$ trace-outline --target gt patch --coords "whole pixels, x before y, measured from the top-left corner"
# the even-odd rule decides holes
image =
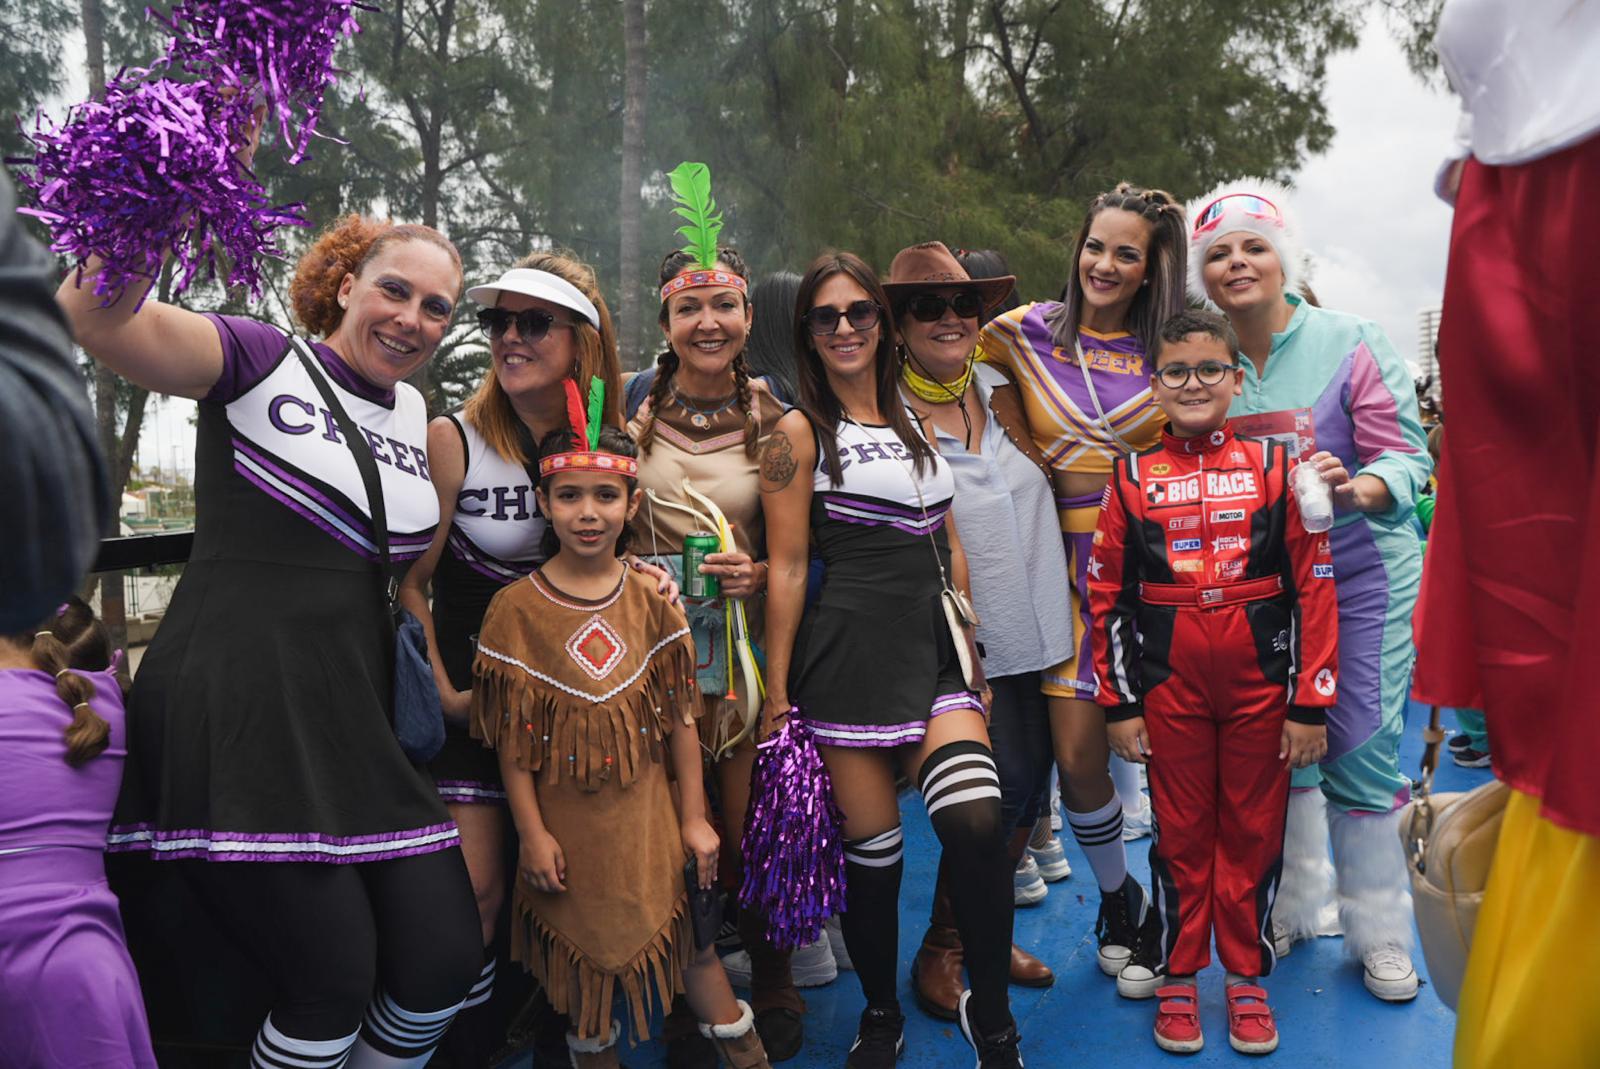
[[[1232,509],[1212,512],[1210,516],[1210,522],[1219,523],[1242,522],[1246,517],[1246,511],[1242,509]]]
[[[1166,524],[1169,531],[1197,530],[1200,525],[1200,517],[1196,515],[1189,515],[1169,519]]]
[[[1202,540],[1197,538],[1184,539],[1176,540],[1170,545],[1173,552],[1183,552],[1196,551],[1201,549],[1203,544]]]

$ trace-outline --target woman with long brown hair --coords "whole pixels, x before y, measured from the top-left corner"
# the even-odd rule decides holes
[[[1019,1037],[1008,1007],[1007,978],[1011,946],[1010,870],[1002,827],[1000,785],[984,722],[986,688],[965,663],[947,623],[944,602],[958,603],[966,597],[967,567],[949,513],[955,486],[950,470],[901,399],[888,297],[870,268],[852,253],[828,253],[813,262],[802,281],[794,315],[799,407],[782,417],[762,458],[761,483],[771,565],[767,614],[768,693],[764,717],[768,731],[791,715],[809,726],[831,777],[844,820],[847,901],[842,930],[867,1002],[846,1064],[852,1069],[890,1069],[905,1046],[896,977],[902,838],[895,782],[897,767],[921,788],[934,830],[960,879],[950,888],[972,988],[958,1000],[958,1018],[984,1069],[1020,1066]],[[826,568],[819,596],[805,609],[806,581],[813,538]]]
[[[1072,578],[1068,592],[1075,620],[1072,657],[1043,674],[1067,823],[1089,861],[1102,896],[1097,932],[1099,966],[1127,997],[1151,997],[1159,983],[1145,971],[1122,976],[1138,945],[1141,930],[1158,922],[1143,887],[1128,873],[1123,843],[1124,807],[1112,780],[1104,713],[1094,702],[1093,665],[1089,654],[1088,565],[1100,501],[1115,457],[1156,445],[1166,420],[1152,398],[1144,356],[1162,319],[1183,307],[1186,254],[1182,207],[1168,194],[1123,183],[1091,201],[1073,248],[1071,269],[1061,302],[1028,303],[988,322],[981,334],[982,358],[1006,369],[1020,386],[1031,435],[1052,470],[1059,520]]]

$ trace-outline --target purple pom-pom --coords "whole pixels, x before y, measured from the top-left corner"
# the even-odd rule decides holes
[[[317,125],[325,91],[339,75],[332,56],[344,39],[360,31],[352,10],[367,6],[350,0],[179,0],[166,18],[151,12],[174,32],[166,57],[176,66],[208,74],[234,86],[258,92],[278,122],[292,165],[303,158]],[[295,111],[303,113],[295,132]]]
[[[39,118],[30,137],[36,156],[12,162],[32,165],[32,170],[18,173],[18,182],[32,191],[34,206],[18,210],[42,218],[53,232],[53,250],[82,265],[92,254],[104,262],[93,289],[106,305],[116,302],[131,283],[157,278],[169,253],[180,268],[173,289],[181,293],[202,269],[214,276],[222,266],[229,286],[245,286],[257,297],[263,281],[255,258],[283,253],[271,240],[279,225],[306,225],[297,204],[272,207],[261,184],[235,157],[249,114],[248,103],[207,82],[185,84],[161,78],[134,80],[148,71],[128,71],[108,85],[104,100],[79,104],[60,127]]]
[[[831,781],[808,728],[792,715],[778,732],[759,746],[743,840],[744,875],[739,902],[766,915],[768,940],[777,948],[797,949],[818,939],[826,918],[844,910],[846,899],[845,868],[842,839],[843,816],[834,801]]]

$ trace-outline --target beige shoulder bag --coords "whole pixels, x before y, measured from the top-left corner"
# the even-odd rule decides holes
[[[1416,921],[1429,974],[1440,1000],[1455,1010],[1477,918],[1482,904],[1509,789],[1497,779],[1468,792],[1431,793],[1443,732],[1440,726],[1439,706],[1432,706],[1425,741],[1420,789],[1402,813],[1399,828],[1409,870]]]

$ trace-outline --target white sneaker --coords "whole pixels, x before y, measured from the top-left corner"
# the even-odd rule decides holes
[[[1132,841],[1151,836],[1152,826],[1152,809],[1148,796],[1141,792],[1139,809],[1137,813],[1132,815],[1124,812],[1124,824],[1122,836],[1124,841]]]
[[[1279,960],[1290,955],[1294,941],[1288,928],[1275,919],[1272,923],[1272,938],[1275,955]]]
[[[814,942],[795,951],[791,958],[791,969],[796,987],[815,987],[831,983],[837,976],[838,969],[829,943],[825,935]],[[730,985],[748,989],[751,985],[752,965],[748,951],[740,950],[721,958]]]
[[[1039,868],[1031,853],[1026,853],[1014,873],[1014,905],[1019,906],[1029,906],[1037,904],[1047,896],[1048,889],[1040,874]]]
[[[815,987],[830,983],[838,976],[838,969],[829,939],[825,933],[812,943],[795,951],[791,957],[791,969],[796,987]]]
[[[1071,868],[1060,839],[1052,835],[1045,846],[1039,847],[1028,846],[1027,852],[1037,865],[1040,876],[1047,883],[1056,883],[1071,876]]]
[[[824,930],[838,971],[853,971],[853,964],[842,933],[840,916],[836,914],[827,919]]]
[[[1418,992],[1419,980],[1409,955],[1398,947],[1387,945],[1368,952],[1363,959],[1365,984],[1368,990],[1381,1000],[1398,1002],[1412,1000]]]

